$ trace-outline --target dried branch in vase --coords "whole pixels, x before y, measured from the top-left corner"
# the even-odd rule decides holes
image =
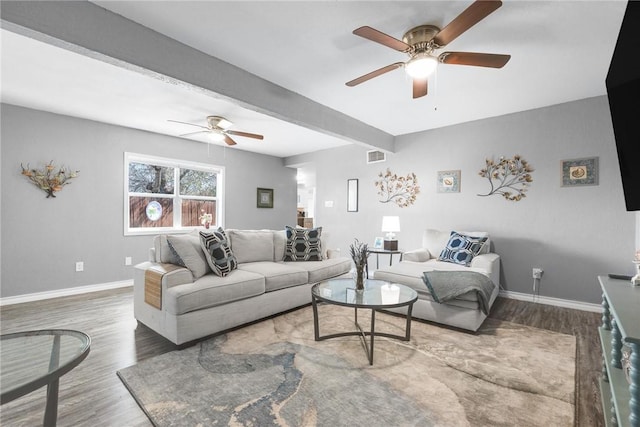
[[[497,163],[490,159],[486,159],[486,166],[479,173],[480,176],[488,179],[491,186],[490,191],[486,194],[478,194],[478,196],[488,196],[496,194],[502,195],[506,200],[515,201],[519,201],[526,196],[526,192],[532,181],[531,174],[534,170],[526,160],[522,159],[520,155],[515,155],[512,159],[508,159],[501,157]]]
[[[21,164],[22,171],[21,173],[26,177],[36,186],[47,193],[47,198],[51,197],[56,198],[55,193],[61,191],[64,186],[70,184],[70,180],[77,177],[79,171],[73,171],[65,167],[60,167],[56,172],[52,161],[42,168],[38,169],[30,169],[29,164],[25,167]]]

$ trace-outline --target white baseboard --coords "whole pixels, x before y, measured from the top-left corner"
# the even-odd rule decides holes
[[[133,280],[120,281],[56,290],[15,296],[11,297],[0,298],[0,306],[29,302],[67,296],[75,295],[119,288],[133,286]],[[589,303],[535,295],[501,290],[499,296],[506,298],[543,304],[587,311],[602,313],[602,305]]]
[[[596,304],[570,300],[535,295],[501,290],[499,296],[506,298],[543,304],[586,311],[602,313],[602,307],[600,304]]]
[[[81,294],[125,287],[129,286],[133,286],[133,280],[127,280],[123,281],[111,282],[108,283],[84,286],[63,289],[8,297],[0,298],[0,306],[16,304],[35,301],[61,297]]]

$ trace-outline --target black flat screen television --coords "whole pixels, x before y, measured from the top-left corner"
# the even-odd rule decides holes
[[[606,79],[606,85],[619,163],[626,206],[627,211],[640,211],[640,61],[640,1],[628,1],[624,17]]]

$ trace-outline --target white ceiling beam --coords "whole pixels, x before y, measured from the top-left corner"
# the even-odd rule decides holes
[[[244,70],[188,46],[89,2],[63,1],[2,1],[2,28],[78,53],[176,84],[191,86],[194,90],[202,90],[216,97],[229,100],[245,108],[329,135],[360,144],[390,152],[394,152],[394,136],[263,79]],[[233,43],[233,38],[230,34],[229,40],[217,42]]]

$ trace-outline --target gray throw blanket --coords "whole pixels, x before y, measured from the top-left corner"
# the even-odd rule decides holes
[[[477,292],[477,296],[480,307],[485,315],[489,315],[489,301],[495,285],[488,277],[478,272],[456,271],[428,271],[423,273],[423,280],[428,288],[434,301],[439,303],[443,303],[456,297],[471,291]]]

